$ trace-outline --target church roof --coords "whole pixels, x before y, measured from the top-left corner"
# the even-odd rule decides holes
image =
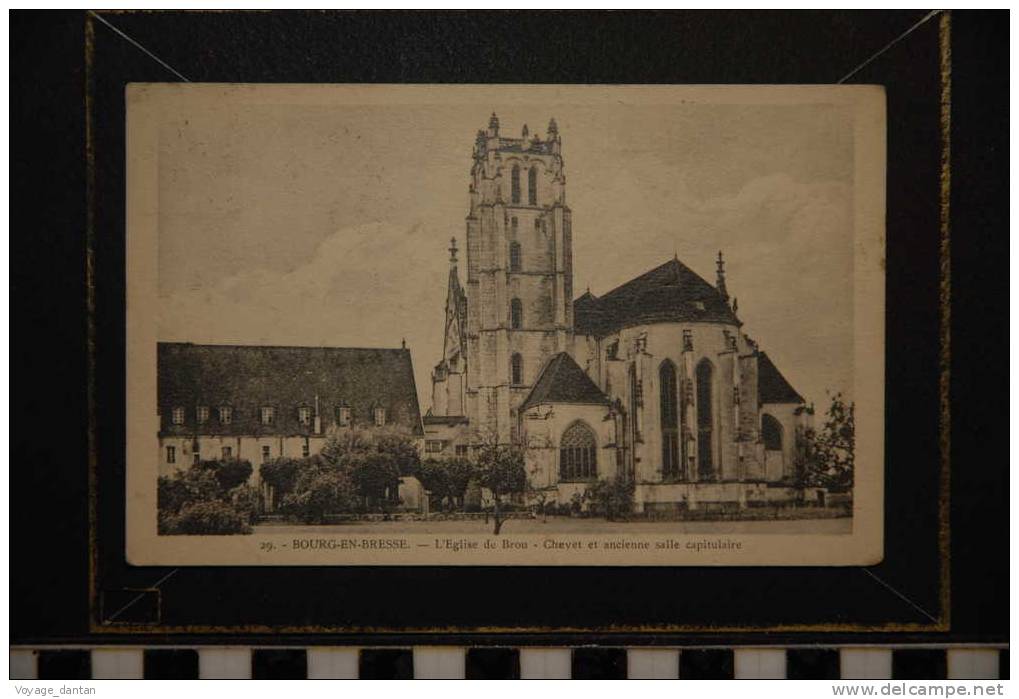
[[[299,419],[299,407],[315,408],[317,397],[323,430],[332,425],[339,407],[349,407],[353,424],[372,424],[374,407],[386,408],[387,424],[402,425],[418,436],[423,433],[410,353],[409,349],[377,349],[322,347],[207,345],[160,342],[157,347],[157,401],[163,435],[192,435],[196,432],[233,435],[310,435],[314,425],[303,425]],[[274,425],[261,425],[260,410],[263,406],[275,407]],[[196,406],[208,406],[211,413],[205,426],[196,425]],[[175,406],[185,408],[185,423],[174,426],[170,417]],[[230,424],[220,424],[217,413],[219,406],[232,407]]]
[[[521,411],[534,405],[552,403],[595,404],[610,404],[609,399],[588,376],[568,353],[562,352],[551,357],[542,370],[530,393],[521,406]]]
[[[789,383],[770,359],[766,353],[760,352],[758,356],[758,390],[759,402],[763,404],[772,403],[788,403],[801,404],[805,401]]]
[[[728,302],[716,288],[677,259],[673,259],[599,297],[588,292],[574,301],[574,325],[577,333],[603,336],[625,327],[661,322],[716,322],[741,325]]]

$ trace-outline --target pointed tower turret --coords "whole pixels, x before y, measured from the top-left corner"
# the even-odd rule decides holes
[[[449,274],[445,318],[443,357],[433,370],[432,377],[432,409],[434,415],[463,415],[465,410],[464,397],[467,358],[466,329],[467,318],[466,309],[466,295],[460,283],[458,272],[457,244],[455,236],[450,242]]]
[[[717,263],[717,272],[716,287],[720,295],[724,300],[728,301],[729,297],[726,287],[724,264],[722,251],[718,251]]]

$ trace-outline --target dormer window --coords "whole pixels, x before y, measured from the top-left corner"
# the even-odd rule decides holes
[[[336,417],[337,424],[342,427],[349,426],[351,422],[351,408],[344,406],[337,408]]]
[[[177,425],[183,425],[185,420],[185,411],[183,407],[174,407],[172,410],[172,424]]]
[[[382,407],[376,407],[373,412],[374,420],[375,425],[380,427],[386,425],[386,409]]]
[[[232,423],[232,408],[228,406],[220,406],[218,410],[220,424],[224,425],[228,425]]]
[[[275,408],[271,406],[263,406],[260,411],[261,421],[261,425],[270,426],[275,423]]]
[[[298,411],[298,418],[301,425],[310,425],[311,421],[311,411],[310,407],[300,407]]]
[[[196,419],[199,424],[204,424],[208,421],[209,417],[209,406],[198,406],[196,409]]]

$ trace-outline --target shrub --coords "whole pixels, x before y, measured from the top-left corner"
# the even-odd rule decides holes
[[[299,470],[304,462],[299,460],[285,457],[278,457],[262,465],[260,469],[260,477],[263,482],[273,487],[280,498],[293,491]]]
[[[430,492],[434,502],[439,503],[448,497],[449,493],[448,473],[444,461],[433,459],[426,459],[419,464],[414,475],[419,479],[425,489]]]
[[[258,515],[261,514],[263,504],[262,499],[257,489],[245,483],[230,490],[228,494],[228,501],[235,510],[244,517],[248,523],[253,524],[257,521]]]
[[[356,505],[356,494],[355,489],[346,475],[336,469],[309,469],[302,473],[298,478],[293,492],[286,495],[283,500],[283,510],[306,524],[323,523],[326,514],[349,511]]]
[[[168,514],[177,514],[185,504],[215,500],[220,497],[220,488],[219,483],[212,471],[200,466],[194,466],[186,471],[177,473],[169,477],[159,477],[157,485],[157,509]]]
[[[248,483],[253,471],[251,463],[247,460],[235,459],[227,459],[217,462],[215,470],[215,475],[223,492],[228,492],[244,484]]]
[[[395,500],[397,493],[400,474],[398,467],[391,455],[384,453],[375,453],[369,452],[350,459],[347,463],[346,471],[358,494],[364,499],[365,505],[369,507],[374,503],[382,504],[389,500]]]
[[[593,513],[602,515],[608,520],[629,515],[633,509],[634,485],[632,481],[615,478],[611,480],[600,480],[591,485],[586,492],[586,497],[590,500]]]
[[[240,513],[226,503],[219,501],[204,501],[185,504],[174,519],[172,534],[195,535],[216,535],[249,534],[251,530]]]

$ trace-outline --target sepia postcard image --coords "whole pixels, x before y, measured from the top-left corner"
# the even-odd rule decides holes
[[[868,565],[883,557],[885,98],[875,86],[559,86],[131,84],[127,89],[127,558],[138,565]]]

